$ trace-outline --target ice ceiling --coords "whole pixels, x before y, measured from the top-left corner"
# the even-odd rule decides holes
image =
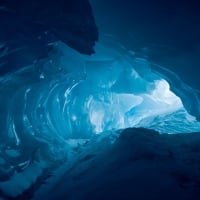
[[[200,131],[200,124],[185,110],[181,101],[175,94],[170,91],[169,84],[162,78],[151,70],[151,63],[146,59],[136,57],[133,52],[129,52],[123,49],[110,47],[101,44],[97,44],[95,54],[91,56],[82,55],[63,44],[58,42],[54,51],[49,58],[40,61],[31,66],[27,66],[19,71],[2,77],[0,86],[1,102],[0,108],[1,114],[0,122],[1,130],[1,138],[0,142],[3,159],[0,161],[6,164],[10,157],[16,158],[18,163],[22,163],[37,153],[39,149],[41,155],[59,152],[68,139],[86,139],[96,134],[110,130],[116,130],[128,127],[145,127],[157,130],[161,133],[191,132]],[[56,154],[56,159],[63,156]],[[7,151],[10,149],[15,151]]]

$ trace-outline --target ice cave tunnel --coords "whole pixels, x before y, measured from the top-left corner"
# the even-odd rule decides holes
[[[68,157],[73,148],[87,141],[103,137],[110,137],[109,134],[116,132],[116,134],[111,141],[112,144],[118,136],[118,131],[131,127],[142,127],[156,130],[162,134],[187,133],[200,131],[200,122],[185,109],[180,98],[171,91],[168,83],[160,74],[153,70],[152,63],[146,59],[136,57],[131,53],[123,49],[114,49],[100,43],[96,44],[96,53],[91,56],[83,55],[68,47],[62,43],[57,42],[57,52],[41,63],[41,68],[31,66],[27,66],[14,73],[8,74],[1,78],[1,126],[3,131],[1,143],[1,157],[0,159],[2,167],[1,171],[2,175],[1,180],[4,181],[0,185],[3,189],[8,188],[7,184],[19,178],[16,174],[20,173],[30,167],[35,160],[43,161],[42,167],[47,166],[53,161],[59,163],[69,159]],[[15,190],[14,195],[18,194]]]
[[[193,194],[197,195],[198,181],[188,189],[186,195],[174,183],[174,178],[181,188],[186,178],[199,176],[198,165],[194,165],[192,174],[188,170],[190,162],[194,161],[200,151],[197,143],[200,139],[195,133],[200,132],[199,111],[199,91],[186,83],[174,72],[153,61],[126,48],[114,40],[112,36],[104,34],[96,44],[93,52],[86,43],[94,44],[85,36],[86,41],[74,36],[77,41],[72,41],[75,28],[70,26],[73,30],[67,37],[63,36],[62,32],[66,26],[56,26],[44,20],[43,22],[58,29],[55,35],[62,39],[56,41],[48,31],[44,31],[41,27],[39,41],[51,37],[50,46],[48,43],[48,56],[39,55],[40,59],[34,60],[24,46],[26,39],[22,40],[22,47],[16,48],[18,41],[10,44],[10,40],[4,44],[5,36],[0,35],[0,125],[1,129],[0,136],[0,200],[19,199],[67,199],[71,200],[94,199],[131,199],[143,193],[141,188],[147,184],[151,173],[145,170],[147,165],[151,169],[152,165],[149,160],[158,164],[152,169],[161,174],[156,180],[149,183],[158,188],[161,179],[165,177],[171,187],[176,189],[175,197],[188,200]],[[116,188],[111,192],[107,191],[108,184],[115,185],[111,180],[113,179],[109,166],[113,166],[113,162],[116,166],[120,165],[128,167],[119,172],[123,178],[119,180],[126,182],[126,170],[133,174],[137,172],[141,177],[134,176],[136,183],[144,182],[141,186],[132,182],[133,187],[140,188],[131,194],[131,189],[127,190],[131,185],[123,187],[121,194],[115,194]],[[39,52],[42,47],[32,40],[36,34],[31,30],[30,52]],[[154,198],[153,189],[146,191],[151,195],[151,199],[170,199],[171,195]],[[85,185],[95,185],[96,176],[100,179],[96,187],[92,186],[90,191]],[[27,62],[27,65],[19,57],[20,51]],[[130,162],[129,153],[131,158],[138,166],[132,166]],[[143,171],[138,171],[144,168],[146,179],[142,178]],[[160,185],[160,190],[165,192],[165,186]],[[170,170],[161,167],[164,162]],[[192,156],[187,152],[191,150],[196,156]],[[192,143],[192,147],[188,149],[188,141]],[[101,170],[94,171],[103,163]],[[104,180],[103,176],[112,177],[108,180]],[[142,157],[144,163],[137,164]],[[82,52],[84,44],[88,49]],[[48,195],[53,188],[54,194]],[[0,12],[5,12],[4,8],[0,8]],[[188,134],[195,135],[188,139]],[[111,171],[117,171],[115,166]],[[47,12],[54,12],[53,8]],[[167,178],[173,174],[173,178]],[[171,162],[177,163],[172,166]],[[20,33],[18,38],[22,39]],[[29,62],[31,58],[34,62]],[[184,162],[188,164],[186,168]],[[18,63],[20,67],[16,67]]]

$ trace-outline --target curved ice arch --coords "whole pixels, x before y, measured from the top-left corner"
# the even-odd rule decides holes
[[[159,75],[151,71],[151,63],[146,59],[136,57],[124,50],[118,50],[99,44],[96,47],[96,54],[89,56],[82,55],[73,50],[62,43],[56,43],[57,50],[48,59],[42,60],[35,65],[27,66],[16,73],[10,74],[1,78],[0,94],[1,96],[1,115],[0,124],[1,126],[0,145],[2,153],[9,149],[13,149],[17,156],[13,158],[11,155],[5,153],[1,154],[6,166],[20,166],[29,161],[34,160],[39,157],[47,159],[61,159],[66,156],[66,152],[69,146],[68,139],[86,139],[90,138],[95,134],[110,130],[120,129],[134,126],[136,127],[141,126],[155,129],[161,132],[173,133],[176,132],[191,132],[200,130],[200,124],[186,112],[180,99],[170,91],[169,84]]]
[[[177,74],[170,70],[166,67],[163,67],[155,64],[151,67],[157,75],[158,73],[160,77],[162,77],[167,80],[170,85],[172,91],[178,95],[181,99],[184,105],[184,106],[191,115],[195,116],[198,121],[200,120],[200,91],[197,89],[192,87],[184,82]],[[184,73],[184,68],[182,70]]]
[[[86,78],[83,82],[76,87],[72,93],[76,93],[74,102],[73,117],[73,121],[79,124],[81,131],[85,126],[90,127],[90,131],[97,133],[113,129],[117,129],[135,126],[139,126],[150,127],[163,132],[169,131],[170,133],[181,132],[180,117],[182,120],[182,128],[183,132],[198,131],[200,126],[194,117],[190,116],[185,109],[180,98],[175,95],[170,89],[168,82],[160,75],[152,71],[152,64],[146,59],[134,57],[126,52],[128,51],[117,51],[110,49],[98,44],[96,47],[96,54],[90,57],[82,57],[85,61],[84,69]],[[168,129],[170,121],[168,117],[167,124],[159,122],[164,116],[171,116],[171,122],[170,129]],[[174,120],[173,113],[176,113],[180,111],[179,120]],[[156,121],[157,118],[157,125],[151,126],[151,121]],[[80,117],[80,113],[84,113],[84,118]],[[188,121],[193,122],[190,126]],[[158,120],[158,116],[162,116],[162,117]],[[146,124],[144,123],[146,119]]]

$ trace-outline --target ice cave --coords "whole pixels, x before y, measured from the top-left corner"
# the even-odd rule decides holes
[[[151,4],[146,0],[139,1],[123,0],[109,1],[101,0],[52,0],[48,1],[30,0],[7,1],[1,0],[0,5],[0,126],[0,200],[39,200],[43,199],[56,200],[104,200],[117,199],[124,200],[166,199],[200,200],[200,91],[198,73],[200,50],[199,27],[200,17],[195,1],[176,3],[169,2],[162,4],[155,0]],[[180,30],[188,32],[180,36],[176,31]]]

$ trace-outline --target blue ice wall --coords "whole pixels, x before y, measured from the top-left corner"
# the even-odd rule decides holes
[[[200,25],[199,4],[196,0],[186,1],[164,1],[154,0],[150,1],[146,0],[126,0],[125,2],[122,0],[110,0],[109,2],[105,0],[90,0],[95,14],[95,18],[98,25],[101,39],[106,35],[112,36],[126,48],[143,57],[147,58],[158,65],[152,66],[155,70],[160,72],[169,83],[172,90],[181,98],[184,105],[190,113],[200,119],[200,88],[199,69],[200,63],[199,59],[200,53]]]
[[[190,78],[195,70],[182,71],[182,65],[190,70],[190,65],[173,60],[164,59],[182,48],[182,42],[190,32],[190,28],[178,39],[180,34],[176,33],[175,40],[168,40],[165,32],[170,26],[165,23],[159,23],[159,28],[153,23],[156,15],[150,16],[150,24],[145,23],[143,12],[137,11],[137,6],[134,7],[136,12],[126,12],[129,18],[128,24],[117,12],[118,17],[114,24],[106,22],[106,26],[101,26],[101,38],[94,51],[94,45],[98,38],[98,33],[88,1],[71,0],[65,1],[60,0],[56,1],[52,0],[48,4],[44,1],[30,1],[20,0],[18,5],[13,1],[2,1],[0,7],[1,25],[0,38],[0,175],[0,197],[4,195],[5,199],[18,197],[22,194],[32,194],[51,176],[51,172],[63,165],[63,173],[70,168],[72,163],[78,163],[81,156],[83,163],[93,157],[93,150],[100,147],[96,144],[100,141],[99,146],[103,147],[111,143],[118,137],[120,130],[130,127],[142,127],[156,130],[161,134],[188,133],[200,131],[200,122],[198,122],[199,104],[198,75],[194,76],[194,80]],[[198,57],[199,49],[190,44],[190,39],[184,43],[184,49],[193,50],[195,61]],[[84,153],[79,157],[80,149],[82,150],[89,141],[92,141]],[[133,21],[139,31],[135,34],[129,23]],[[115,34],[104,32],[109,26],[114,29]],[[135,13],[138,17],[132,18],[130,13]],[[148,43],[157,37],[154,44]],[[196,27],[195,37],[200,28]],[[163,44],[162,41],[168,41],[169,45]],[[175,29],[170,29],[171,35]],[[68,1],[69,7],[64,6]],[[104,19],[101,14],[100,21]],[[196,65],[191,65],[194,70]],[[173,66],[178,66],[175,71]],[[196,16],[196,8],[193,16]],[[184,20],[184,26],[188,24]],[[132,11],[130,7],[127,11]],[[190,77],[186,75],[190,72]],[[89,151],[91,155],[87,155]]]
[[[119,47],[115,48],[106,44],[97,44],[96,49],[96,53],[92,56],[82,55],[59,41],[56,45],[56,50],[46,59],[44,59],[35,65],[26,66],[18,71],[1,77],[1,85],[0,89],[1,99],[1,116],[0,120],[1,130],[0,140],[2,169],[8,168],[2,179],[9,179],[16,172],[26,169],[30,164],[36,160],[42,160],[48,163],[54,161],[63,161],[71,147],[68,141],[72,139],[78,140],[83,139],[89,139],[94,135],[106,131],[123,129],[129,127],[142,127],[151,128],[157,130],[161,133],[194,132],[200,130],[200,123],[186,111],[180,99],[171,91],[168,82],[151,70],[152,63],[146,59],[135,56],[133,53]]]

